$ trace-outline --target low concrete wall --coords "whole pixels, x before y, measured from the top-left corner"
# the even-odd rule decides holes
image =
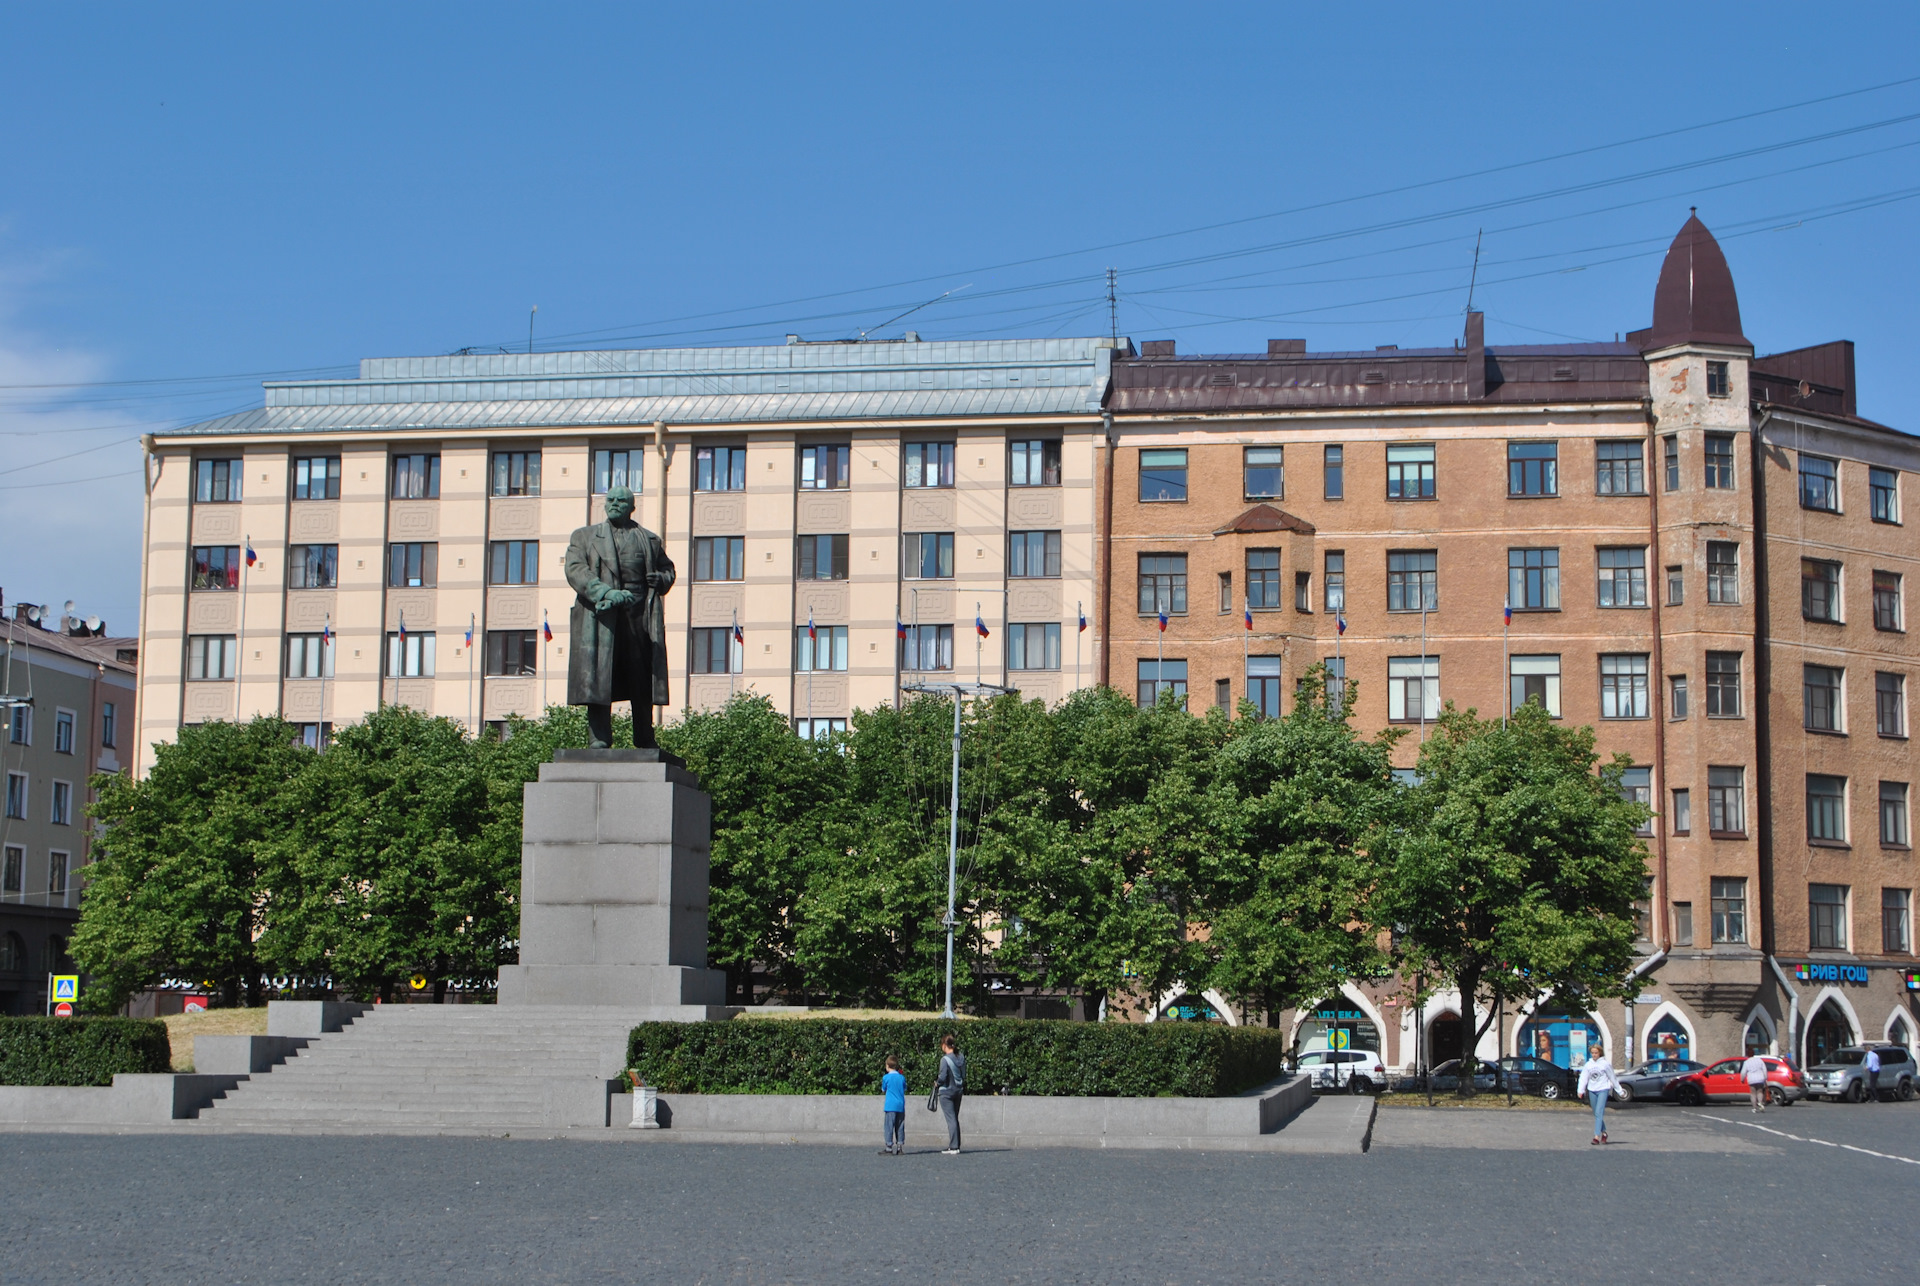
[[[116,1075],[111,1087],[0,1087],[0,1123],[47,1125],[98,1125],[147,1124],[194,1117],[219,1094],[232,1089],[246,1076],[225,1074],[122,1074]]]
[[[201,1035],[193,1038],[193,1060],[196,1073],[243,1075],[267,1072],[309,1044],[310,1038],[283,1036],[217,1036]]]

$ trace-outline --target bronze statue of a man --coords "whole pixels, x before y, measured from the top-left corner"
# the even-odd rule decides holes
[[[607,749],[612,741],[611,703],[620,699],[632,702],[634,746],[654,748],[653,706],[669,704],[669,678],[662,599],[675,583],[676,571],[659,536],[633,522],[634,495],[627,487],[612,487],[604,496],[607,521],[574,530],[565,557],[565,575],[578,596],[570,614],[571,638],[568,672],[568,704],[586,706],[592,746]]]

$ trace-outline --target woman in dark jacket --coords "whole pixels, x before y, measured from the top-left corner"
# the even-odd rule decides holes
[[[951,1033],[941,1040],[942,1056],[940,1060],[935,1093],[947,1125],[949,1144],[943,1155],[958,1155],[961,1149],[961,1134],[959,1115],[964,1090],[965,1056],[958,1051],[955,1038]]]

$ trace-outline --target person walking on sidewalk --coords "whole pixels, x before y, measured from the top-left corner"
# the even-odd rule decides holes
[[[1763,1112],[1766,1106],[1767,1086],[1769,1071],[1766,1061],[1758,1052],[1749,1055],[1742,1065],[1740,1075],[1749,1088],[1752,1112]]]
[[[1878,1080],[1881,1069],[1881,1062],[1877,1053],[1873,1048],[1869,1047],[1862,1062],[1862,1067],[1868,1081],[1868,1090],[1865,1102],[1879,1102]]]
[[[1603,1057],[1593,1057],[1582,1066],[1578,1081],[1578,1093],[1590,1101],[1594,1116],[1594,1134],[1591,1142],[1597,1146],[1608,1142],[1604,1118],[1607,1099],[1620,1084],[1609,1062]]]
[[[897,1056],[889,1055],[884,1062],[886,1070],[881,1081],[883,1096],[883,1146],[880,1155],[902,1155],[904,1151],[904,1130],[906,1081]]]
[[[957,1155],[961,1150],[961,1130],[959,1117],[964,1088],[966,1057],[958,1051],[955,1036],[947,1033],[941,1040],[942,1056],[940,1060],[935,1092],[948,1129],[948,1146],[942,1154]]]

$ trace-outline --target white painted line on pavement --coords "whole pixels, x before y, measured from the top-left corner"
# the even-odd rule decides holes
[[[1843,1149],[1879,1158],[1920,1166],[1920,1160],[1812,1137],[1801,1136],[1768,1127],[1757,1123],[1717,1117],[1708,1114],[1688,1111],[1686,1114],[1723,1124],[1741,1126],[1755,1129],[1792,1140]]]

